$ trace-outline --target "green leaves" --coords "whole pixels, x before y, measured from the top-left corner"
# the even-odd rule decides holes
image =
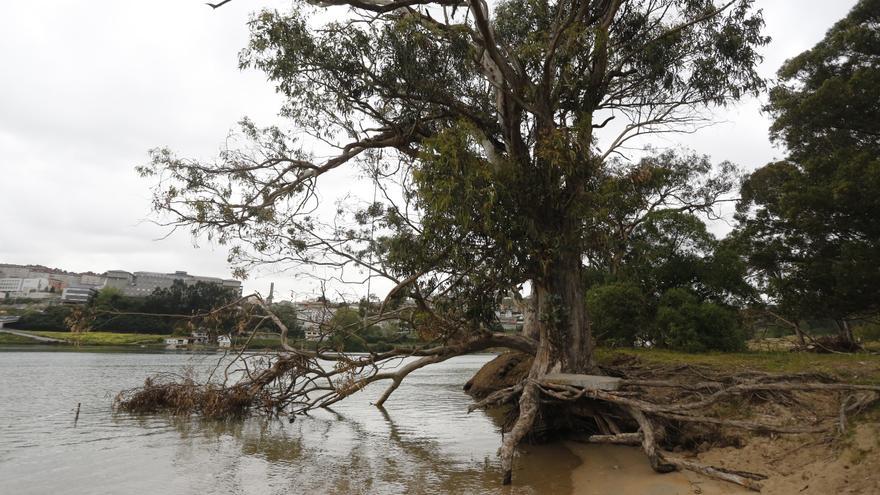
[[[552,266],[590,254],[614,251],[630,239],[615,239],[607,219],[632,225],[631,213],[682,207],[681,212],[707,211],[729,184],[730,171],[714,174],[705,158],[658,156],[640,163],[640,169],[617,175],[618,164],[604,161],[635,135],[689,126],[702,106],[728,102],[763,86],[754,69],[763,43],[760,13],[752,11],[752,1],[664,0],[653,2],[542,2],[531,0],[504,0],[484,12],[439,2],[392,9],[353,1],[348,10],[327,10],[306,2],[294,2],[288,12],[262,10],[250,20],[251,40],[240,56],[241,67],[262,70],[286,101],[280,113],[289,120],[287,126],[261,128],[244,119],[239,136],[214,161],[181,159],[168,150],[156,150],[142,172],[157,180],[155,208],[171,217],[170,226],[183,226],[231,245],[231,258],[240,268],[269,263],[369,269],[396,282],[416,277],[406,290],[443,298],[447,308],[481,329],[490,326],[498,295],[562,271],[581,270],[579,265]],[[342,165],[367,167],[384,197],[375,205],[338,205],[336,218],[320,218],[318,177]],[[626,130],[606,149],[598,150],[595,132],[613,114]],[[679,205],[664,199],[652,207],[644,202],[668,193]]]
[[[880,77],[880,0],[861,0],[847,17],[835,24],[815,47],[786,62],[779,72],[781,83],[771,90],[768,109],[776,117],[770,134],[788,147],[789,159],[772,163],[754,172],[742,185],[738,235],[763,291],[789,315],[845,318],[877,313],[880,296],[880,205]]]

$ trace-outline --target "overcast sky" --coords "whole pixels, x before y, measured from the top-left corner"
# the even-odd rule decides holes
[[[200,275],[230,277],[225,250],[200,241],[198,249],[183,231],[161,241],[165,231],[145,220],[150,218],[150,183],[136,175],[133,166],[144,163],[149,148],[166,145],[189,157],[210,157],[218,151],[227,133],[245,114],[261,124],[274,122],[280,100],[260,72],[237,70],[238,51],[246,44],[248,13],[262,6],[285,8],[286,0],[237,0],[213,12],[199,0],[51,0],[4,2],[0,24],[0,263],[41,264],[75,271],[138,270],[167,272],[181,270]],[[766,31],[774,40],[765,50],[762,74],[770,78],[783,61],[814,45],[855,4],[855,0],[757,0],[765,15]],[[658,145],[683,145],[711,156],[714,161],[729,160],[750,170],[784,154],[767,141],[768,119],[760,114],[760,101],[750,100],[715,115],[723,123],[691,135],[670,137]],[[245,291],[266,291],[271,280],[283,296],[305,297],[314,286],[289,274],[258,273],[245,282]]]

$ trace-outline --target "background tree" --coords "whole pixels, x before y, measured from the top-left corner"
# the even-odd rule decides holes
[[[284,324],[289,330],[289,336],[293,338],[304,338],[304,330],[302,325],[297,316],[297,311],[295,306],[292,302],[286,301],[280,301],[271,305],[271,310]],[[274,331],[278,331],[274,326],[267,324],[267,328],[270,328]]]
[[[190,315],[200,313],[205,313],[213,309],[230,303],[239,298],[235,290],[221,285],[199,281],[193,284],[188,284],[180,280],[174,280],[171,286],[166,288],[156,288],[146,299],[144,306],[148,311],[157,314]]]
[[[321,10],[297,1],[288,13],[262,11],[252,19],[252,41],[242,57],[242,66],[263,69],[286,99],[282,114],[290,119],[292,128],[328,144],[331,156],[321,159],[305,151],[296,134],[243,122],[244,147],[226,150],[213,162],[185,160],[162,148],[140,172],[161,177],[155,197],[155,208],[170,215],[170,223],[231,243],[231,257],[243,267],[256,263],[283,262],[361,267],[393,282],[392,296],[404,294],[416,300],[424,328],[418,333],[434,335],[435,348],[399,374],[462,353],[492,346],[508,346],[534,353],[533,367],[518,396],[519,416],[502,445],[502,468],[509,483],[514,449],[531,427],[540,408],[537,381],[552,369],[573,372],[594,371],[593,340],[584,304],[583,259],[595,214],[594,191],[611,156],[638,135],[691,128],[707,105],[723,105],[764,87],[755,70],[758,48],[768,41],[760,32],[763,22],[749,0],[647,0],[501,1],[392,0],[379,2],[338,0],[329,4],[347,6],[333,21],[313,14]],[[353,225],[338,221],[325,225],[314,213],[318,183],[323,175],[343,165],[359,163],[368,168],[385,200],[357,210]],[[491,333],[495,301],[526,284],[531,285],[534,322],[524,338]],[[347,388],[317,405],[346,396]],[[389,191],[395,179],[401,186],[399,194]],[[600,141],[600,128],[611,133]],[[394,374],[391,389],[403,376]]]
[[[716,208],[727,199],[737,180],[737,170],[728,162],[714,168],[707,157],[685,153],[663,152],[649,155],[633,165],[615,163],[608,167],[595,197],[596,208],[587,251],[586,286],[591,287],[587,294],[588,308],[594,318],[594,332],[601,343],[618,346],[647,345],[690,350],[732,350],[741,348],[745,335],[737,327],[735,332],[709,326],[701,328],[711,334],[715,332],[730,333],[737,344],[717,339],[688,342],[684,338],[668,339],[668,326],[658,320],[661,303],[669,291],[684,291],[701,304],[715,306],[728,312],[751,298],[751,289],[744,280],[745,267],[730,243],[718,241],[707,229],[703,218],[716,219]],[[667,305],[665,309],[667,316],[673,309]],[[690,306],[676,305],[679,310]]]
[[[841,340],[853,342],[849,320],[876,315],[880,298],[880,201],[880,67],[880,1],[861,0],[846,17],[834,25],[815,47],[786,62],[779,71],[780,83],[772,89],[767,108],[775,117],[770,136],[787,147],[789,154],[787,160],[771,163],[753,173],[742,186],[738,234],[761,289],[788,319],[795,321],[808,317],[838,320]]]

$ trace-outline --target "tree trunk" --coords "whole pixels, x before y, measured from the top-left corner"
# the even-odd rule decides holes
[[[855,340],[851,328],[846,319],[841,319],[836,321],[838,328],[838,335],[841,341],[848,343],[854,343]]]
[[[585,302],[581,274],[581,259],[579,253],[570,253],[548,263],[543,274],[533,280],[534,328],[524,328],[524,332],[538,335],[538,346],[531,369],[519,400],[519,416],[510,431],[505,435],[501,449],[501,460],[504,484],[511,484],[513,459],[516,447],[531,429],[540,412],[540,391],[536,385],[549,371],[559,371],[573,373],[582,373],[594,370],[593,343]]]
[[[574,373],[590,372],[595,366],[593,355],[594,346],[585,301],[585,292],[581,275],[581,257],[575,253],[571,253],[548,265],[544,277],[535,281],[535,303],[537,324],[542,327],[540,334],[541,339],[547,339],[549,345],[548,350],[549,367],[555,371]]]

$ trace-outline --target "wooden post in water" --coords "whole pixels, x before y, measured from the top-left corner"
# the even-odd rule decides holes
[[[74,422],[76,426],[80,412],[81,403],[78,403],[77,406],[75,416],[75,420]]]

